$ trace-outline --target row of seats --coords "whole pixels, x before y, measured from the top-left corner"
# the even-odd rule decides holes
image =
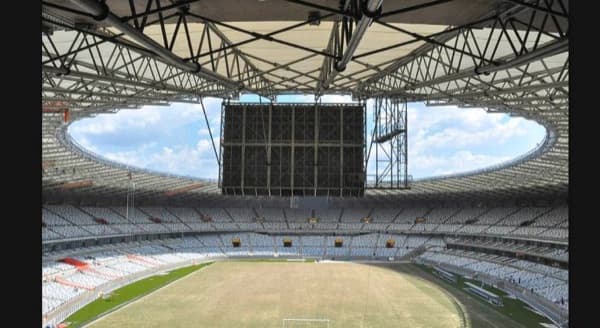
[[[103,235],[111,235],[178,232],[202,231],[260,231],[264,230],[271,231],[285,231],[289,230],[308,231],[370,231],[374,232],[385,231],[394,232],[399,231],[459,233],[490,235],[508,235],[520,237],[544,237],[554,239],[568,239],[568,230],[560,228],[555,229],[537,228],[519,228],[500,226],[465,226],[461,228],[455,225],[442,225],[436,226],[429,224],[406,225],[386,224],[366,224],[344,223],[334,224],[320,223],[316,224],[302,223],[269,222],[259,223],[214,223],[154,223],[106,225],[64,226],[42,227],[42,240],[47,240],[89,237]]]
[[[477,237],[479,238],[449,238],[448,243],[457,243],[503,250],[504,249],[516,251],[523,253],[527,253],[544,257],[566,261],[568,261],[568,248],[560,248],[538,245],[515,240],[493,239],[488,239]]]
[[[147,270],[153,270],[162,265],[182,262],[188,260],[201,260],[210,258],[246,256],[270,256],[349,257],[402,257],[424,245],[431,249],[419,256],[432,260],[465,267],[478,272],[484,272],[508,280],[514,280],[526,288],[532,288],[541,295],[553,300],[563,298],[568,303],[566,280],[568,276],[566,271],[520,260],[505,258],[500,256],[455,250],[447,250],[442,239],[422,236],[375,233],[360,235],[325,236],[321,235],[303,236],[268,235],[250,232],[214,234],[148,241],[139,241],[53,252],[44,254],[42,267],[43,295],[43,315],[49,312],[90,289],[94,289],[115,279]],[[69,257],[87,263],[86,267],[77,267],[55,259]],[[232,239],[239,239],[242,247],[233,247]],[[342,247],[335,247],[336,239],[342,239],[343,243]],[[385,247],[389,239],[394,241],[394,247],[390,248]],[[292,241],[292,247],[283,247],[284,241]]]
[[[559,239],[568,239],[567,207],[550,208],[514,207],[485,209],[475,208],[436,208],[376,209],[372,211],[368,209],[319,210],[315,211],[321,221],[310,224],[306,216],[311,214],[311,210],[260,208],[256,209],[248,208],[180,208],[146,207],[135,208],[115,207],[108,208],[47,205],[42,210],[42,240],[49,240],[87,237],[106,235],[199,231],[211,231],[262,230],[275,231],[280,230],[327,231],[331,230],[384,232],[390,231],[437,232],[494,235],[507,235]],[[371,216],[371,223],[360,222],[367,215]],[[415,222],[415,218],[425,218],[424,222]],[[257,222],[255,211],[263,220]],[[526,221],[528,226],[519,226]]]
[[[564,228],[549,229],[545,228],[519,228],[503,226],[489,226],[473,225],[469,226],[418,224],[413,225],[391,224],[370,224],[340,223],[336,224],[320,223],[316,224],[284,222],[242,223],[227,223],[214,222],[210,223],[150,223],[107,225],[62,226],[42,227],[42,240],[49,240],[93,237],[91,236],[155,233],[186,232],[196,231],[200,232],[221,231],[286,231],[290,230],[303,231],[353,231],[376,232],[400,232],[405,231],[427,233],[426,232],[488,235],[492,236],[499,235],[508,235],[512,236],[563,240],[568,239],[568,229]]]
[[[312,216],[311,210],[299,209],[264,208],[226,208],[183,208],[141,207],[137,208],[115,207],[108,208],[98,207],[84,207],[78,208],[67,205],[46,205],[42,210],[42,219],[49,226],[77,224],[81,225],[94,223],[93,218],[103,218],[111,224],[134,223],[147,223],[152,216],[166,222],[200,222],[204,217],[217,222],[245,222],[254,221],[257,215],[267,221],[305,221]],[[525,207],[521,208],[509,207],[487,209],[483,208],[435,208],[377,209],[359,208],[315,210],[315,216],[323,221],[334,222],[351,222],[358,223],[365,217],[369,216],[372,222],[385,223],[414,223],[416,218],[424,218],[426,223],[439,224],[464,224],[468,221],[474,221],[481,225],[499,225],[516,226],[526,221],[534,220],[531,225],[535,227],[554,227],[560,224],[567,225],[568,208],[564,207],[550,208]]]
[[[479,273],[487,274],[519,285],[524,288],[540,295],[556,303],[565,308],[568,308],[568,272],[562,269],[546,266],[541,264],[494,255],[486,254],[454,249],[450,249],[444,250],[438,249],[436,250],[429,250],[419,256],[419,258],[439,263],[448,264],[453,266],[460,267]]]

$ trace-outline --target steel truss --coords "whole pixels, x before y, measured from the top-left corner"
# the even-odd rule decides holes
[[[402,58],[360,84],[356,91],[357,96],[401,96],[413,101],[427,101],[433,104],[449,104],[491,108],[513,112],[526,111],[550,111],[567,112],[568,105],[568,14],[561,0],[534,1],[532,6],[517,5],[465,27],[448,29],[440,36],[425,39],[429,42],[409,55]]]
[[[57,100],[67,102],[70,108],[84,110],[91,113],[132,106],[148,105],[167,105],[171,102],[197,102],[202,95],[228,95],[232,91],[218,84],[212,83],[196,75],[171,66],[157,59],[151,54],[138,48],[129,42],[115,42],[111,38],[115,35],[107,31],[86,32],[82,31],[56,31],[42,35],[42,97],[43,105],[50,105]]]
[[[333,58],[325,57],[321,70],[316,95],[321,96],[334,80],[338,73],[343,72],[354,54],[369,25],[371,24],[375,15],[380,14],[382,2],[382,0],[370,0],[361,2],[356,0],[346,0],[344,5],[341,9],[346,13],[341,18],[341,22],[336,21],[333,26],[328,44],[327,51],[335,56]]]
[[[407,105],[406,100],[398,98],[385,98],[381,97],[374,100],[373,113],[374,127],[366,157],[365,167],[368,168],[369,159],[374,162],[375,170],[375,176],[367,179],[367,188],[380,189],[405,189],[409,188],[409,176],[407,170],[407,151],[408,147],[407,140],[407,131],[408,127],[407,114]],[[371,160],[370,155],[374,147],[374,156]]]
[[[341,9],[329,8],[306,1],[287,0],[320,10],[321,14],[269,33],[250,31],[206,17],[185,6],[195,0],[174,3],[163,0],[131,1],[130,13],[119,12],[119,24],[107,23],[112,10],[100,13],[79,6],[84,0],[61,1],[45,0],[43,4],[42,63],[42,106],[48,110],[70,109],[85,115],[151,104],[164,105],[173,102],[199,102],[203,96],[236,97],[240,91],[257,93],[267,97],[282,93],[352,93],[355,98],[364,101],[369,98],[425,101],[431,106],[483,107],[490,111],[505,112],[534,119],[556,134],[535,154],[512,164],[463,176],[414,182],[403,196],[421,199],[441,197],[467,198],[478,195],[512,197],[517,189],[532,194],[565,192],[568,179],[568,99],[569,93],[568,14],[565,0],[511,0],[477,20],[428,35],[422,35],[382,21],[387,16],[425,9],[449,1],[437,0],[388,12],[372,12],[372,23],[381,25],[400,35],[410,35],[412,39],[361,53],[350,52],[350,40],[358,38],[357,27],[362,18],[356,4],[369,2],[347,0]],[[44,188],[49,191],[59,190],[62,183],[100,177],[106,178],[106,183],[80,187],[76,191],[108,195],[123,191],[130,168],[102,162],[92,156],[84,156],[69,147],[69,142],[58,142],[48,129],[43,138],[44,148],[43,156],[48,162],[44,179]],[[287,41],[278,34],[335,16],[328,46],[323,50],[316,50]],[[197,180],[163,176],[144,172],[133,175],[141,195],[156,196],[171,190],[195,184]],[[269,60],[241,51],[239,47],[260,40],[266,40],[281,46],[302,49],[307,55],[282,62]],[[404,57],[379,62],[374,61],[375,54],[397,50],[416,42],[425,43]],[[218,194],[217,183],[182,196],[191,199]],[[220,31],[223,27],[248,35],[248,39],[233,43]],[[324,59],[320,67],[303,70],[292,66],[315,57]],[[399,197],[394,191],[370,189],[366,196]],[[349,73],[339,64],[344,56],[349,58],[348,65],[362,68]],[[81,19],[66,19],[56,12],[66,12]],[[264,63],[268,68],[259,69],[253,63]],[[294,72],[284,76],[283,71]],[[323,88],[329,79],[328,89]]]
[[[270,84],[242,52],[231,46],[231,42],[213,23],[203,22],[201,38],[197,47],[197,53],[205,49],[209,54],[209,59],[191,58],[190,66],[174,64],[174,60],[147,44],[140,46],[133,34],[144,37],[143,30],[146,25],[160,24],[165,42],[163,52],[172,47],[183,21],[183,30],[191,48],[190,37],[184,11],[164,17],[159,10],[157,21],[147,21],[145,16],[141,23],[134,19],[136,29],[132,31],[125,29],[127,33],[116,33],[106,28],[96,28],[87,24],[69,24],[46,14],[42,18],[44,29],[42,40],[43,102],[62,100],[75,109],[85,109],[90,112],[117,108],[167,104],[171,102],[196,102],[200,96],[233,97],[241,91],[256,92],[264,96],[273,96]],[[165,19],[179,16],[175,30],[169,38],[165,31]],[[125,35],[135,39],[137,43],[130,42]],[[221,47],[214,53],[213,45]],[[224,72],[225,76],[221,76],[218,72]],[[155,4],[160,7],[160,0]]]
[[[493,105],[498,108],[515,108],[513,99],[539,98],[522,105],[547,110],[565,108],[568,79],[568,25],[566,8],[561,0],[518,1],[503,7],[479,20],[429,35],[421,35],[382,21],[387,16],[429,8],[449,1],[436,1],[382,13],[381,1],[371,0],[365,1],[347,0],[340,9],[328,8],[305,1],[289,1],[328,12],[268,33],[259,33],[218,21],[191,11],[188,1],[167,5],[160,0],[149,0],[144,8],[132,1],[128,15],[117,17],[108,9],[104,12],[98,2],[90,0],[71,0],[75,7],[66,7],[44,2],[46,35],[56,28],[67,28],[79,32],[68,38],[73,43],[66,49],[54,49],[48,40],[42,43],[42,50],[49,57],[42,61],[44,72],[62,76],[74,74],[79,81],[97,75],[101,78],[113,78],[116,73],[102,69],[112,51],[100,51],[107,43],[120,49],[114,57],[127,72],[117,81],[104,79],[104,83],[118,83],[127,80],[139,81],[138,71],[147,72],[143,68],[150,65],[137,57],[146,56],[171,67],[147,78],[146,85],[136,85],[136,91],[111,92],[124,97],[102,97],[102,90],[90,100],[104,101],[103,109],[112,102],[117,106],[132,104],[163,103],[167,100],[178,101],[184,95],[202,94],[216,96],[243,91],[257,93],[271,98],[279,91],[314,92],[318,97],[325,92],[352,92],[356,97],[403,96],[410,100],[447,101],[470,105]],[[289,67],[303,59],[282,63],[273,62],[242,52],[238,47],[258,40],[266,40],[280,45],[305,50],[311,56],[323,56],[322,68],[303,72]],[[333,16],[335,20],[326,50],[320,51],[286,41],[277,35]],[[412,40],[359,54],[354,53],[368,25],[374,22],[400,34],[412,36]],[[86,29],[76,24],[62,23],[48,14],[48,9],[68,12],[114,25],[119,34],[101,29]],[[410,54],[394,61],[372,64],[365,62],[364,58],[420,41],[427,43]],[[177,88],[165,89],[177,94],[152,94],[158,90],[142,90],[152,87],[153,83],[164,83],[178,79]],[[218,28],[223,27],[251,36],[245,40],[233,44]],[[365,67],[348,75],[340,74],[349,62]],[[76,108],[81,95],[63,93],[62,97]],[[187,47],[186,53],[174,53],[174,44],[184,40]],[[158,41],[147,36],[148,31],[160,27]],[[252,61],[267,63],[272,69],[260,71]],[[299,76],[317,82],[313,88],[306,82],[295,81]],[[282,70],[292,71],[297,75],[285,77],[278,74]],[[193,27],[197,33],[199,24],[202,32],[199,37],[190,31]],[[514,92],[527,86],[527,92]],[[79,88],[64,87],[65,91]],[[87,64],[88,69],[78,68]],[[549,83],[545,90],[541,85]],[[125,45],[128,51],[122,54]],[[146,97],[136,97],[140,93]]]

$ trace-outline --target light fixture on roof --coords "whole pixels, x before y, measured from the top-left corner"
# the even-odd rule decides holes
[[[312,21],[308,24],[317,26],[320,25],[320,16],[321,18],[319,11],[309,11],[308,16],[308,20]]]

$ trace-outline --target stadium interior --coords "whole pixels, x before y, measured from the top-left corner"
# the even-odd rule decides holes
[[[311,260],[374,265],[409,265],[432,269],[450,282],[466,276],[473,296],[495,304],[515,298],[556,327],[569,326],[569,0],[310,0],[147,0],[42,0],[42,202],[41,206],[42,282],[42,327],[60,327],[81,309],[120,288],[167,271],[203,263],[256,259],[291,261]],[[149,170],[109,160],[81,146],[67,131],[72,122],[101,114],[178,103],[201,104],[205,97],[223,98],[220,143],[214,147],[219,177],[203,179]],[[547,130],[543,140],[534,150],[499,165],[468,172],[413,180],[407,169],[407,103],[483,109],[490,113],[503,113],[535,121]],[[271,318],[273,327],[337,327],[334,316],[312,322],[296,321],[285,314]],[[277,95],[315,95],[314,103],[278,104]],[[325,104],[317,100],[324,95],[351,95],[353,103]],[[251,104],[240,102],[240,94],[260,95],[262,102]],[[92,327],[113,315],[108,311],[94,317]],[[372,175],[366,170],[369,159],[380,164]],[[367,129],[367,119],[378,122],[372,130]],[[367,117],[366,105],[373,107],[373,117]],[[460,326],[470,328],[467,317]],[[441,280],[435,285],[449,289]]]

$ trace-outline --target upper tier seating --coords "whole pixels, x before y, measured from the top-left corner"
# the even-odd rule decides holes
[[[305,209],[271,208],[211,208],[143,207],[137,208],[113,207],[113,208],[48,205],[42,208],[42,240],[46,240],[87,238],[97,236],[112,235],[201,231],[313,231],[384,232],[444,233],[494,235],[564,240],[568,238],[568,222],[565,216],[567,212],[566,207],[549,208],[517,207],[482,208],[439,208],[357,209],[349,208],[343,209],[315,210],[315,214],[320,220],[315,223],[308,220],[312,215],[312,210]],[[368,215],[372,222],[363,222]]]

